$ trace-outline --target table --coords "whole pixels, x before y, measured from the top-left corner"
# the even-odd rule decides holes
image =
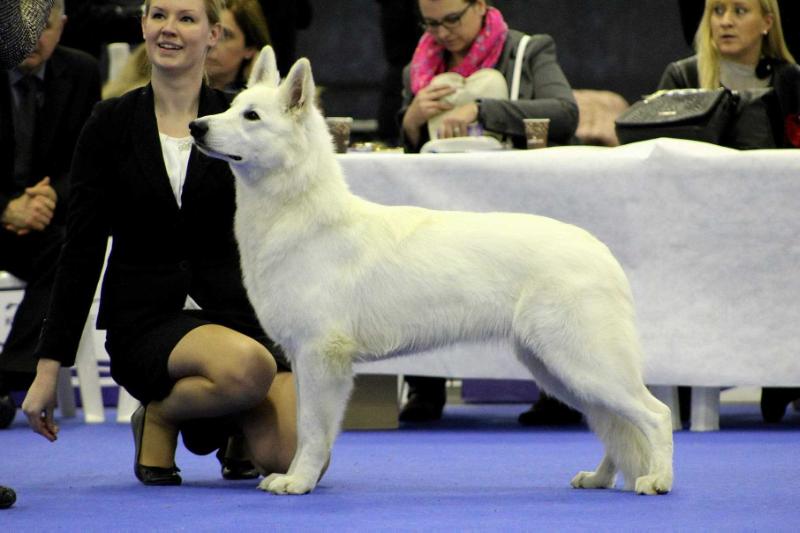
[[[704,387],[745,386],[800,386],[800,303],[800,215],[800,150],[739,151],[691,141],[659,139],[614,148],[573,146],[527,151],[412,155],[408,154],[353,153],[337,156],[353,192],[373,201],[395,205],[408,204],[440,209],[525,212],[554,217],[590,230],[611,248],[629,275],[636,303],[643,348],[645,381],[652,385],[686,385]],[[356,373],[437,375],[461,378],[519,378],[528,374],[506,347],[492,345],[463,345],[427,352],[419,356],[356,364]]]

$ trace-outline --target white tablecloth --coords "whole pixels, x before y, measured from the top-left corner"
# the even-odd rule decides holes
[[[350,154],[338,156],[354,193],[385,204],[409,204],[441,209],[526,212],[549,216],[584,227],[606,242],[629,275],[637,305],[640,330],[645,353],[645,376],[648,384],[712,386],[747,385],[800,386],[800,277],[797,270],[800,263],[800,150],[736,151],[705,144],[665,138],[616,148],[564,147],[542,150],[430,155]],[[411,357],[359,364],[356,372],[437,375],[456,377],[525,378],[526,372],[506,347],[462,345]]]

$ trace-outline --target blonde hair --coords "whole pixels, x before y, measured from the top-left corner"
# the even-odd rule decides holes
[[[132,51],[119,73],[116,77],[107,81],[102,89],[102,98],[105,99],[119,96],[131,90],[144,86],[149,82],[151,68],[144,43],[140,43]]]
[[[711,35],[711,14],[715,0],[706,0],[704,12],[695,37],[695,45],[698,61],[698,71],[700,88],[713,89],[720,87],[720,53]],[[777,0],[757,0],[763,16],[771,15],[773,19],[773,24],[767,35],[763,37],[761,53],[762,57],[793,64],[797,63],[785,43],[782,27],[780,13]]]
[[[210,25],[212,26],[220,22],[221,13],[225,8],[225,0],[204,0],[205,9]],[[151,0],[145,0],[143,6],[143,14],[147,15],[151,4]]]

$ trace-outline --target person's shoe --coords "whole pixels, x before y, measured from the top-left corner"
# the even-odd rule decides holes
[[[6,395],[0,396],[0,429],[6,429],[11,425],[16,415],[17,408],[12,396],[10,394]]]
[[[221,448],[217,451],[216,456],[221,466],[221,474],[224,479],[229,480],[245,480],[258,478],[260,474],[259,472],[250,460],[244,458],[226,457],[224,448]]]
[[[522,425],[527,426],[550,426],[573,425],[579,424],[582,420],[582,414],[553,398],[545,395],[540,395],[540,398],[533,405],[530,409],[520,414],[517,421]]]
[[[765,388],[762,389],[760,405],[762,416],[765,422],[772,423],[777,423],[781,421],[785,413],[787,405],[800,396],[800,388]]]
[[[216,454],[217,459],[220,463],[222,477],[227,480],[241,480],[254,479],[259,477],[260,473],[249,459],[246,450],[245,440],[243,435],[239,430],[229,436],[224,446],[220,447]]]
[[[166,468],[162,467],[147,466],[140,464],[139,459],[140,455],[145,422],[146,410],[141,404],[131,416],[131,424],[134,438],[135,448],[135,453],[134,472],[138,480],[146,485],[161,486],[172,486],[182,484],[182,479],[178,473],[180,470],[175,466]]]
[[[444,394],[440,395],[436,394],[428,394],[418,391],[414,392],[412,391],[409,395],[407,402],[399,413],[399,420],[403,422],[426,422],[435,421],[441,419],[445,401]]]
[[[13,489],[4,486],[0,486],[0,509],[6,509],[11,507],[15,503],[16,499],[16,495]]]

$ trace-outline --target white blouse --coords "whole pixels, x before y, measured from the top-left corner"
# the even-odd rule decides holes
[[[181,197],[184,184],[186,177],[192,145],[192,136],[180,138],[171,137],[167,135],[159,133],[163,156],[166,169],[174,196],[179,207],[182,203]]]

